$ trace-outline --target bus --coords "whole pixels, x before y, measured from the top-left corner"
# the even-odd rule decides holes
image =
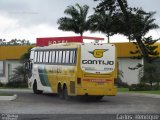
[[[117,62],[116,49],[114,44],[96,43],[60,43],[54,44],[48,46],[40,47],[35,47],[31,49],[30,60],[30,65],[31,74],[28,81],[28,86],[32,89],[35,94],[40,94],[44,92],[49,92],[58,94],[59,97],[67,100],[71,96],[88,96],[93,97],[99,100],[103,98],[103,96],[115,96],[117,93],[117,89],[115,83],[117,76]]]

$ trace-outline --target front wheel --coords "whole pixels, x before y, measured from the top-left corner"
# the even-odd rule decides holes
[[[44,92],[42,91],[37,89],[37,82],[35,81],[33,85],[33,90],[34,94],[42,94]]]

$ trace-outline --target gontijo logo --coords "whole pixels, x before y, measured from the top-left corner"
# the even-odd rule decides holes
[[[93,51],[89,51],[89,53],[90,53],[96,58],[102,58],[104,53],[105,52],[109,50],[107,49],[96,49]]]

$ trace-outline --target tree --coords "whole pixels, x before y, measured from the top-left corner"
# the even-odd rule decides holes
[[[151,52],[146,48],[145,44],[142,40],[142,39],[146,34],[150,30],[155,29],[159,27],[158,25],[154,23],[155,19],[153,18],[152,18],[155,13],[156,12],[146,12],[140,8],[133,8],[129,7],[127,1],[125,0],[101,0],[101,1],[97,7],[96,6],[96,10],[101,12],[104,11],[109,11],[113,13],[114,15],[112,16],[117,16],[116,19],[117,19],[116,22],[118,23],[115,28],[113,32],[122,34],[128,37],[130,41],[131,40],[135,40],[137,43],[141,53],[143,55],[144,59],[148,61],[148,62],[152,62],[152,59],[149,57]],[[98,0],[93,0],[96,1],[100,1]],[[109,4],[110,3],[112,4]],[[110,9],[111,8],[113,9]]]
[[[26,63],[24,62],[29,61],[30,56],[30,52],[33,47],[30,47],[27,51],[27,52],[23,54],[20,58],[20,62],[22,63]]]
[[[149,83],[151,87],[152,89],[153,87],[153,83],[157,83],[158,87],[159,85],[160,80],[159,77],[160,79],[159,71],[156,65],[157,64],[146,63],[148,62],[146,62],[142,69],[144,69],[144,72],[142,74],[144,75],[141,75],[141,77],[140,82],[143,83]]]
[[[22,87],[27,87],[27,80],[30,75],[31,75],[31,71],[30,70],[26,70],[24,63],[28,61],[29,61],[30,56],[30,52],[32,48],[31,46],[27,51],[27,52],[22,55],[20,59],[20,62],[24,65],[21,65],[15,68],[13,71],[12,75],[10,77],[10,82],[7,84],[10,86],[15,87],[24,86]]]
[[[62,17],[58,20],[57,24],[58,22],[59,26],[58,29],[65,31],[72,31],[76,33],[78,33],[82,36],[85,30],[86,31],[88,30],[88,26],[89,24],[87,18],[87,17],[89,6],[85,5],[83,6],[79,6],[81,5],[77,4],[74,6],[68,6],[67,9],[66,8],[64,12],[67,16],[68,14],[68,17]]]
[[[108,44],[110,41],[110,36],[114,35],[115,33],[116,35],[115,29],[117,29],[117,23],[118,25],[117,16],[115,14],[115,10],[114,1],[112,0],[108,0],[106,1],[102,1],[95,9],[95,13],[89,17],[90,29],[93,32],[99,31],[106,34],[106,35],[108,39]],[[101,6],[104,4],[105,4],[105,6]],[[96,1],[98,0],[94,0]]]
[[[151,52],[146,48],[145,43],[143,43],[142,38],[148,31],[149,33],[149,30],[155,29],[159,27],[157,24],[153,23],[156,20],[152,18],[155,13],[156,12],[150,12],[148,13],[141,9],[135,8],[133,10],[130,8],[128,8],[127,1],[125,0],[117,0],[118,4],[119,4],[120,8],[121,9],[125,19],[124,19],[127,27],[127,31],[128,29],[130,33],[128,34],[132,35],[132,39],[134,40],[135,39],[141,51],[141,54],[143,54],[144,59],[150,63],[151,61],[152,63],[152,58],[150,57],[150,53],[153,53]],[[127,9],[131,10],[128,13]]]
[[[0,39],[0,46],[10,46],[23,45],[33,45],[28,41],[30,40],[28,40],[22,39],[24,40],[17,39],[13,39],[9,41],[7,41],[4,39]]]
[[[107,14],[104,12],[98,13],[100,12],[96,12],[95,14],[90,16],[89,19],[89,24],[90,22],[89,28],[92,32],[96,32],[99,31],[106,34],[106,35],[108,39],[108,43],[110,43],[110,36],[114,35],[114,34],[111,29],[114,29],[113,21],[113,17],[112,19],[111,15]]]
[[[11,84],[11,86],[16,87],[25,86],[26,88],[27,84],[27,76],[24,66],[18,66],[18,67],[14,69],[12,75],[10,77],[10,82],[7,84]]]

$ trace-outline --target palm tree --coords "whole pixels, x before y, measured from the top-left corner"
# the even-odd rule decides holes
[[[64,12],[67,16],[68,14],[68,17],[62,17],[58,20],[57,24],[58,22],[59,26],[58,29],[65,31],[72,31],[81,35],[82,36],[85,30],[86,32],[88,29],[88,24],[87,17],[89,6],[86,5],[82,6],[78,5],[80,4],[75,4],[75,6],[68,6],[67,9],[66,8]]]
[[[96,13],[90,16],[88,22],[89,20],[90,25],[89,28],[92,32],[96,32],[99,31],[106,34],[106,35],[108,39],[108,44],[110,41],[110,35],[111,37],[114,33],[113,32],[114,27],[113,24],[113,20],[110,14],[106,14],[104,11],[100,13]]]

